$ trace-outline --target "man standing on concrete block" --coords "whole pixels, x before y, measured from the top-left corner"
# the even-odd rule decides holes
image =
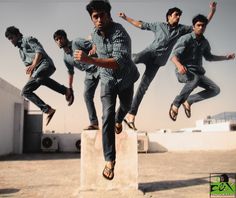
[[[92,49],[92,43],[88,40],[86,40],[81,38],[77,38],[71,41],[67,38],[67,33],[63,30],[58,30],[54,33],[53,37],[59,48],[62,48],[64,51],[64,62],[68,70],[69,88],[73,89],[72,88],[73,84],[74,71],[74,67],[80,70],[80,71],[84,71],[87,73],[86,74],[84,82],[84,99],[87,107],[90,123],[90,125],[83,130],[97,130],[99,129],[98,124],[98,120],[94,102],[94,99],[95,91],[98,85],[99,81],[99,72],[98,67],[92,64],[85,64],[74,60],[73,54],[75,50],[83,50],[87,55]]]
[[[190,26],[179,24],[179,22],[182,12],[179,8],[174,7],[169,9],[166,14],[166,22],[156,22],[152,23],[140,21],[135,20],[125,15],[125,13],[119,13],[119,16],[134,26],[143,30],[153,31],[155,39],[149,46],[142,51],[138,53],[133,55],[133,60],[135,64],[144,63],[146,67],[140,83],[137,90],[132,103],[131,108],[128,113],[126,119],[124,119],[125,123],[132,129],[137,130],[135,126],[135,118],[137,114],[138,109],[145,94],[152,81],[156,75],[160,67],[165,65],[168,59],[172,49],[178,38],[192,31],[192,27]],[[209,22],[214,15],[216,8],[216,3],[211,1],[210,6],[210,12],[208,16]]]
[[[204,15],[198,15],[193,18],[192,22],[193,26],[193,32],[185,35],[180,38],[177,42],[173,50],[173,55],[171,61],[175,64],[176,68],[176,73],[178,81],[185,84],[179,95],[176,97],[170,107],[169,114],[170,118],[174,121],[176,121],[178,112],[181,103],[185,111],[186,116],[189,118],[191,117],[191,104],[216,96],[220,93],[220,88],[211,80],[205,76],[205,70],[202,65],[202,57],[209,61],[215,61],[230,60],[235,58],[235,54],[233,53],[222,56],[213,55],[211,52],[211,48],[208,41],[203,35],[207,26],[208,20]],[[193,90],[198,87],[204,88],[204,90],[192,95],[190,95]]]
[[[124,28],[120,24],[113,22],[110,14],[111,6],[107,0],[92,0],[86,7],[88,12],[95,27],[92,37],[93,42],[95,45],[98,58],[89,57],[82,50],[77,50],[74,54],[74,58],[79,61],[99,66],[101,82],[101,99],[103,107],[103,118],[102,116],[103,124],[102,130],[103,142],[103,150],[106,163],[103,173],[104,177],[109,180],[113,179],[114,175],[114,169],[116,157],[115,140],[115,132],[119,134],[122,130],[122,122],[130,107],[133,95],[134,82],[138,80],[139,74],[136,66],[131,59],[131,41],[130,37]],[[115,113],[116,99],[118,95],[120,102],[120,106]]]
[[[23,36],[19,29],[13,26],[11,26],[6,29],[5,35],[8,39],[14,46],[19,48],[20,56],[26,67],[26,72],[29,76],[29,79],[22,91],[22,95],[26,98],[32,102],[38,107],[45,113],[48,114],[47,118],[46,125],[48,125],[56,110],[39,98],[34,92],[36,90],[42,85],[46,86],[51,89],[61,94],[65,95],[67,101],[69,106],[73,103],[74,99],[73,90],[68,88],[52,79],[50,77],[55,71],[56,69],[52,60],[45,51],[39,41],[35,38],[31,36],[27,37],[23,37]]]

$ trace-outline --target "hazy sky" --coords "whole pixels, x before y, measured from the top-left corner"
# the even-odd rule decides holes
[[[73,39],[77,37],[86,38],[90,33],[93,27],[91,20],[85,8],[89,0],[43,0],[39,1],[33,0],[0,0],[0,28],[1,32],[0,41],[1,58],[0,59],[0,77],[12,84],[21,90],[27,80],[24,66],[19,56],[18,49],[13,46],[5,37],[5,29],[9,26],[13,25],[19,28],[24,35],[31,35],[39,39],[47,52],[53,60],[57,68],[52,78],[66,85],[68,84],[67,70],[63,62],[63,51],[59,49],[54,41],[52,36],[55,31],[62,28],[67,32],[69,39]],[[154,130],[162,128],[176,129],[195,126],[195,121],[204,118],[208,115],[211,115],[226,111],[236,111],[235,95],[236,73],[236,67],[235,60],[231,61],[213,62],[204,62],[204,66],[206,70],[206,75],[219,85],[221,89],[220,95],[208,100],[192,105],[192,119],[187,119],[181,107],[177,121],[173,122],[168,115],[169,107],[175,97],[180,91],[183,85],[178,83],[174,73],[174,65],[169,61],[165,66],[160,69],[145,96],[141,104],[136,120],[137,128],[141,130]],[[183,24],[191,25],[191,20],[193,16],[199,13],[207,15],[209,11],[209,0],[110,0],[112,7],[112,16],[113,20],[120,23],[126,28],[132,39],[132,50],[134,53],[142,50],[153,41],[153,33],[135,28],[117,16],[118,12],[122,11],[132,18],[149,22],[161,21],[165,21],[165,15],[168,9],[172,7],[179,7],[183,12],[180,22]],[[64,96],[58,94],[43,86],[35,92],[47,103],[57,110],[55,115],[48,127],[44,127],[44,130],[54,130],[58,132],[79,132],[81,129],[89,124],[87,112],[83,97],[84,78],[85,73],[75,69],[74,83],[75,101],[71,107],[67,106]],[[218,0],[217,10],[213,19],[207,28],[205,35],[208,39],[211,45],[213,54],[222,55],[232,52],[236,52],[236,40],[235,36],[236,28],[234,22],[236,18],[236,0]],[[100,99],[100,83],[95,98],[98,115],[101,127],[102,109]],[[138,67],[142,76],[144,69],[144,65],[139,63]],[[32,110],[38,109],[33,105],[29,105]],[[139,82],[135,83],[135,91]]]

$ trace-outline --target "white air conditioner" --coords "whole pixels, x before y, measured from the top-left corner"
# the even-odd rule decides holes
[[[146,132],[138,132],[137,137],[137,139],[138,143],[137,141],[138,152],[146,152],[147,154],[148,150],[148,144],[149,142],[148,137]]]
[[[56,136],[52,134],[43,134],[41,138],[41,148],[43,152],[56,152],[58,149],[58,140]]]

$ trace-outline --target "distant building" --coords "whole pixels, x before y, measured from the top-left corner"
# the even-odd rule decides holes
[[[236,112],[224,112],[211,116],[207,116],[211,119],[217,120],[232,121],[236,121]]]
[[[192,128],[188,128],[180,129],[187,132],[204,132],[208,131],[217,132],[223,132],[236,131],[236,112],[225,112],[210,116],[206,116],[208,117],[202,120],[197,120],[196,122],[196,126]]]
[[[0,155],[4,155],[12,153],[22,153],[23,149],[23,134],[24,110],[25,106],[24,99],[20,94],[20,90],[10,84],[6,81],[1,78],[0,79],[0,99],[1,97],[0,110],[1,115],[0,124]]]
[[[29,102],[24,99],[21,95],[21,90],[20,90],[1,78],[0,79],[0,96],[1,100],[0,105],[0,112],[1,116],[0,123],[0,155],[6,155],[14,153],[19,154],[25,152],[35,152],[40,151],[40,141],[42,130],[42,113],[38,114],[29,114]]]

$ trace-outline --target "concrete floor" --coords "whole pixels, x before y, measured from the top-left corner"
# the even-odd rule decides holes
[[[90,198],[104,198],[113,197],[126,198],[139,197],[166,198],[205,198],[209,197],[209,173],[236,173],[236,150],[230,151],[205,151],[183,152],[171,152],[159,153],[139,154],[139,190],[116,190],[103,192],[99,191],[87,192],[83,192],[79,190],[80,182],[80,155],[75,153],[69,154],[64,153],[48,154],[28,154],[7,156],[0,158],[0,197],[39,198],[81,197]]]

